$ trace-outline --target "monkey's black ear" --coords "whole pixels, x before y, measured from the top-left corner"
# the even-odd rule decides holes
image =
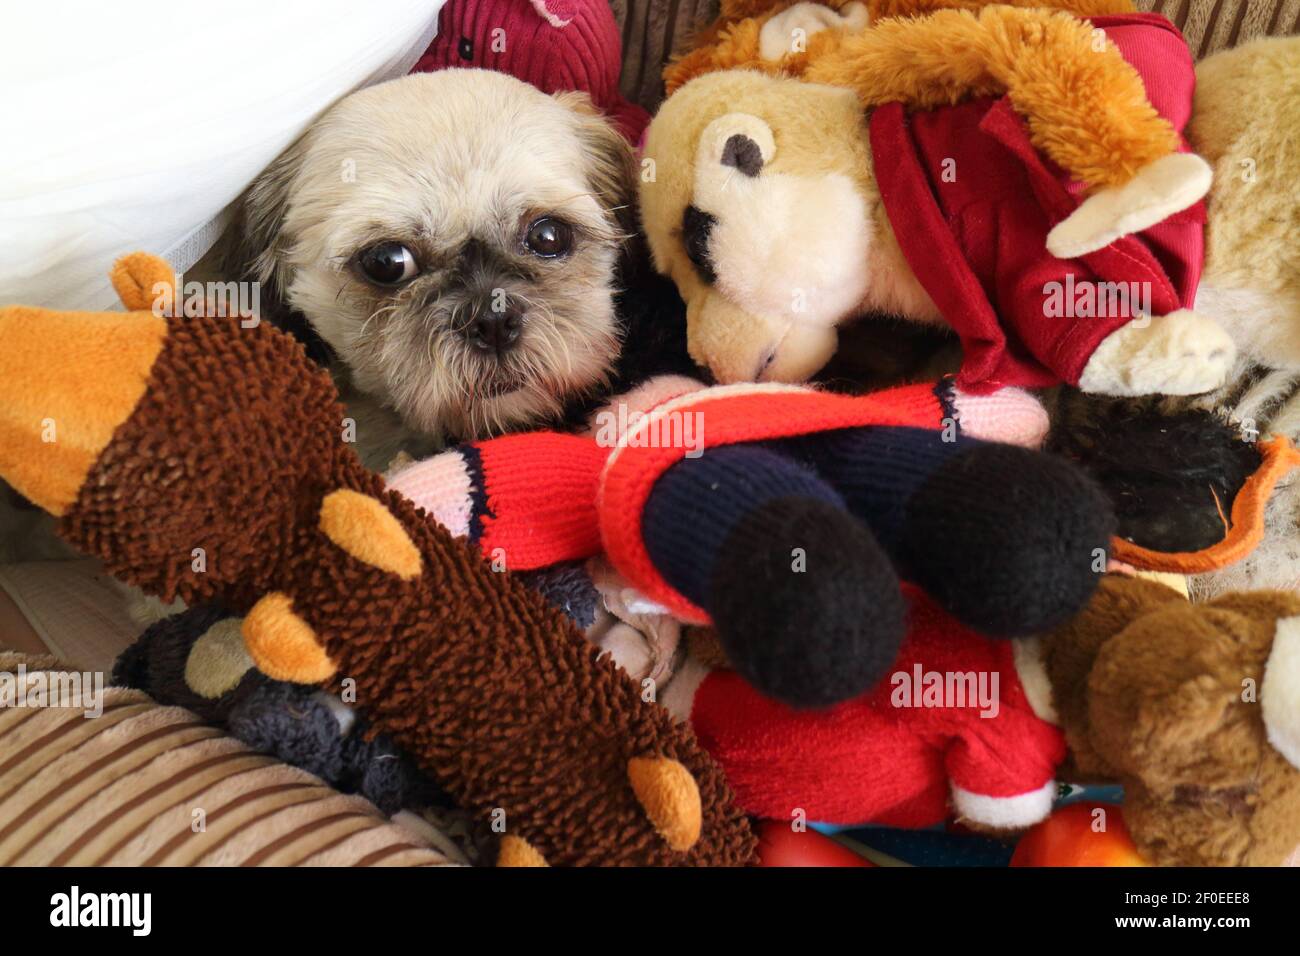
[[[743,134],[738,133],[730,136],[725,142],[720,160],[722,165],[734,167],[750,178],[757,177],[764,164],[764,160],[761,148],[754,140]]]
[[[243,282],[257,282],[261,318],[288,332],[304,344],[310,357],[324,364],[332,358],[332,351],[312,329],[304,316],[290,307],[286,298],[290,275],[290,267],[287,260],[283,227],[293,187],[305,150],[306,134],[287,148],[254,182],[239,200],[236,215],[222,260],[222,272]]]

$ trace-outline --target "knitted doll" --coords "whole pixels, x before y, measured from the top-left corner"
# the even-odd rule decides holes
[[[645,110],[625,99],[618,88],[622,63],[621,40],[611,7],[603,0],[448,0],[440,12],[438,34],[411,72],[427,72],[450,67],[479,67],[507,73],[548,93],[576,90],[589,94],[595,106],[607,115],[632,143],[637,143],[649,118]]]
[[[469,444],[404,469],[390,479],[390,486],[425,509],[455,535],[468,537],[489,560],[518,571],[603,552],[643,596],[688,622],[712,623],[737,671],[763,693],[796,707],[824,707],[856,696],[874,685],[894,661],[910,624],[899,578],[916,583],[966,625],[999,637],[1027,636],[1060,624],[1084,605],[1104,567],[1111,527],[1110,508],[1092,483],[1067,463],[1024,447],[980,440],[981,433],[1018,434],[1027,444],[1042,436],[1043,412],[1031,398],[1013,389],[985,399],[962,395],[948,383],[905,387],[858,398],[783,386],[738,386],[708,389],[685,379],[658,379],[596,416],[590,434],[527,433]]]
[[[1179,153],[1182,140],[1173,125],[1154,108],[1141,78],[1114,42],[1105,38],[1096,27],[1168,22],[1154,15],[1135,14],[1129,0],[1072,0],[1049,4],[1023,0],[1001,5],[969,0],[874,0],[867,4],[837,0],[792,3],[788,0],[724,1],[719,19],[698,37],[692,49],[664,68],[668,95],[699,74],[741,68],[853,89],[866,109],[897,102],[913,110],[928,110],[976,97],[1005,95],[1027,124],[1031,143],[1093,194],[1048,236],[1048,247],[1056,257],[1073,258],[1101,248],[1123,235],[1138,232],[1197,203],[1210,188],[1210,169],[1199,157]],[[1169,60],[1170,77],[1177,77],[1182,64]]]

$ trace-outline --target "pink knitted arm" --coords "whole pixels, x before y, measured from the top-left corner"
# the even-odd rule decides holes
[[[969,394],[955,387],[952,401],[962,433],[974,438],[1035,448],[1040,447],[1046,438],[1050,424],[1046,410],[1034,396],[1020,388],[1008,387],[986,395]]]

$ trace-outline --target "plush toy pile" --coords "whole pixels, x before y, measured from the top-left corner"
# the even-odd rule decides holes
[[[74,314],[18,307],[0,310],[0,477],[61,519],[62,534],[124,580],[193,608],[151,629],[119,663],[119,678],[225,725],[238,736],[393,810],[445,796],[495,838],[500,864],[748,865],[756,860],[752,820],[923,828],[952,821],[1004,840],[1052,817],[1061,775],[1122,785],[1133,859],[1172,865],[1280,865],[1300,847],[1300,594],[1259,590],[1190,603],[1178,577],[1239,562],[1262,538],[1266,503],[1300,458],[1283,437],[1247,442],[1204,409],[1167,417],[1157,404],[1086,428],[1068,409],[1087,395],[1195,394],[1218,387],[1231,369],[1238,327],[1191,307],[1203,266],[1209,166],[1181,140],[1193,109],[1191,59],[1173,27],[1114,0],[1049,9],[977,4],[728,2],[718,23],[666,72],[671,95],[647,131],[640,211],[655,263],[686,300],[690,354],[722,385],[661,376],[611,400],[578,431],[514,434],[461,446],[378,477],[355,459],[331,382],[286,334],[225,319],[158,316],[152,304],[174,279],[158,259],[128,255],[113,276],[128,313]],[[875,311],[953,329],[964,350],[952,377],[861,394],[836,394],[805,383],[833,354],[842,323]],[[1054,432],[1033,389],[1061,386]],[[600,610],[621,619],[619,635],[593,630]]]

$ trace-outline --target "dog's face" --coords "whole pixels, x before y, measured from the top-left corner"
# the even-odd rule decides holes
[[[474,438],[556,415],[566,400],[602,383],[620,347],[613,298],[615,269],[624,233],[618,214],[630,199],[633,159],[628,145],[577,93],[550,97],[509,76],[485,71],[456,69],[410,76],[358,92],[339,102],[266,172],[246,197],[241,253],[263,285],[262,298],[300,312],[345,365],[354,386],[391,404],[411,428],[433,436]]]

